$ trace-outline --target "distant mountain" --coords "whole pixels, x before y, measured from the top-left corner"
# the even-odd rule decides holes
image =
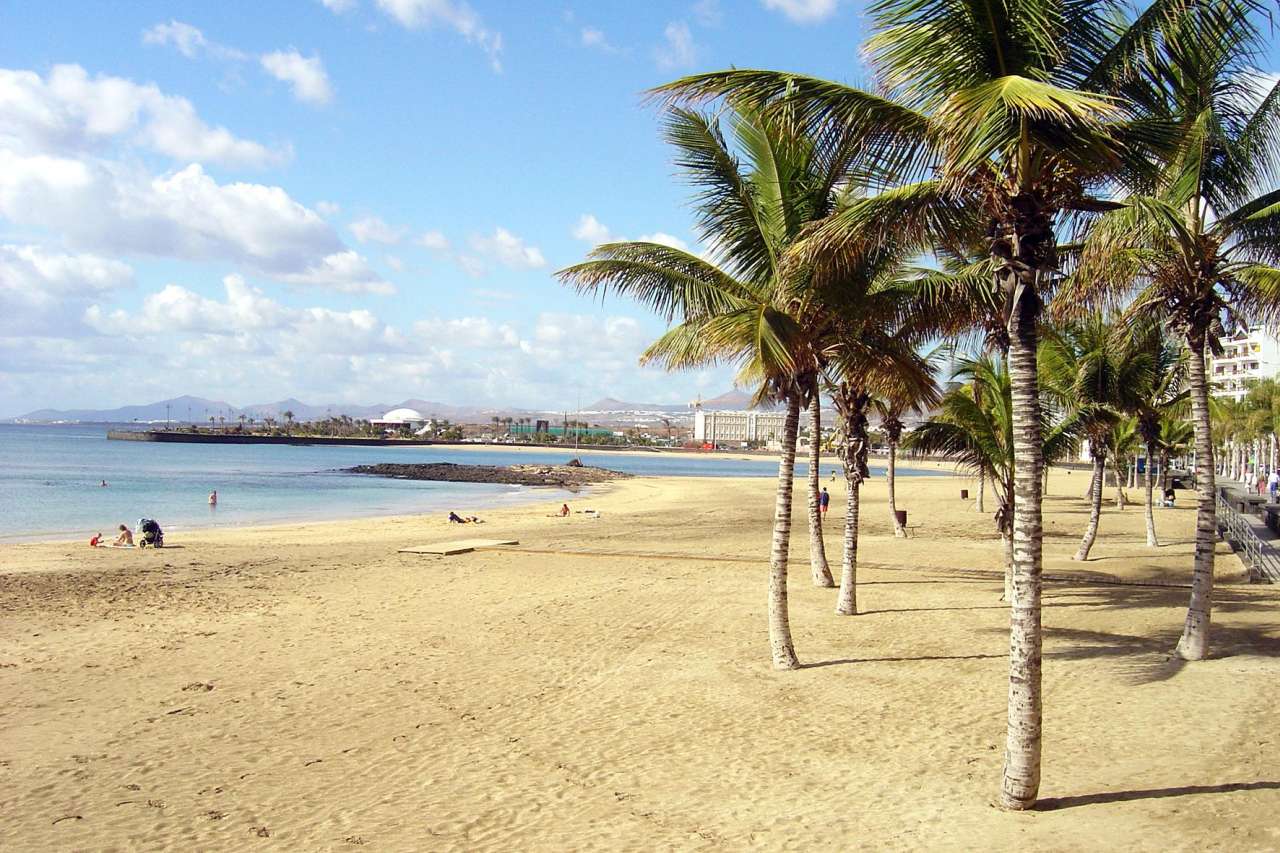
[[[269,418],[284,421],[284,412],[291,412],[295,421],[302,422],[345,416],[357,419],[375,418],[395,408],[412,408],[425,415],[457,420],[477,418],[485,421],[494,414],[515,414],[525,411],[511,408],[482,408],[474,406],[460,406],[418,399],[410,399],[394,404],[377,404],[369,405],[338,403],[314,405],[292,398],[275,402],[236,407],[225,402],[190,396],[182,396],[143,405],[133,405],[110,409],[74,409],[68,410],[42,409],[9,419],[13,421],[38,423],[61,422],[125,423],[133,422],[154,423],[166,421],[205,423],[209,417],[224,418],[227,423],[235,423],[241,415],[260,421]]]
[[[615,398],[607,397],[582,408],[586,412],[620,412],[651,411],[672,412],[688,410],[688,404],[626,402]]]
[[[593,412],[625,412],[644,411],[675,412],[688,413],[691,404],[651,403],[628,402],[609,397],[597,401],[583,410]],[[718,396],[702,400],[701,405],[704,410],[743,410],[751,408],[751,394],[733,390]],[[761,410],[773,410],[774,406],[762,406]]]
[[[239,410],[225,402],[190,396],[183,396],[148,404],[127,406],[109,410],[74,409],[70,410],[40,409],[12,419],[18,421],[51,422],[55,421],[128,422],[135,420],[147,422],[169,419],[185,421],[189,418],[198,421],[204,421],[209,415],[226,417],[229,410],[232,418],[238,416]]]

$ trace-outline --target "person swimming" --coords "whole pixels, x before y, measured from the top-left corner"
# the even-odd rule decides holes
[[[212,507],[216,507],[218,503],[218,498],[216,489],[212,490],[208,497],[208,504]]]

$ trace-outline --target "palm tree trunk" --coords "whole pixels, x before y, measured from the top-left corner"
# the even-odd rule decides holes
[[[1212,441],[1204,349],[1204,334],[1189,335],[1188,343],[1190,348],[1189,384],[1196,455],[1197,512],[1195,553],[1190,604],[1176,654],[1184,660],[1201,660],[1208,654],[1209,647],[1214,575],[1214,553],[1216,538],[1216,508]]]
[[[835,584],[828,564],[823,536],[820,502],[821,425],[820,400],[818,393],[814,393],[810,411],[811,437],[808,478],[808,500],[810,559],[813,584],[818,587],[832,588]]]
[[[1169,456],[1167,451],[1161,451],[1160,456],[1160,481],[1159,488],[1163,499],[1164,492],[1168,489],[1168,476],[1167,472],[1169,460]]]
[[[1007,734],[1000,806],[1010,809],[1028,809],[1036,803],[1040,782],[1042,727],[1042,634],[1041,611],[1042,575],[1042,526],[1041,505],[1042,431],[1037,368],[1038,271],[1035,282],[1025,282],[1028,292],[1014,302],[1010,318],[1010,368],[1015,478],[1013,520],[1013,595],[1011,613]],[[1017,294],[1016,281],[1007,282],[1006,292]],[[1018,275],[1010,271],[1001,274],[1003,278]]]
[[[1105,453],[1098,453],[1094,455],[1092,476],[1094,485],[1091,492],[1090,518],[1079,548],[1073,559],[1079,561],[1087,560],[1091,549],[1096,538],[1100,518],[1103,493],[1102,483],[1105,477],[1105,466],[1106,458]]]
[[[894,528],[895,537],[905,538],[906,532],[899,520],[897,513],[895,489],[896,455],[897,441],[891,438],[888,442],[888,458],[886,476],[889,510]]]
[[[985,469],[980,469],[978,475],[978,483],[977,496],[975,510],[980,513],[984,512],[984,498],[986,482],[985,473]]]
[[[1145,489],[1145,507],[1147,542],[1148,547],[1158,547],[1159,543],[1156,533],[1154,521],[1153,503],[1154,483],[1152,470],[1154,457],[1154,442],[1146,442],[1146,461],[1144,481]]]
[[[777,486],[768,596],[769,634],[774,667],[778,669],[794,669],[799,667],[789,627],[787,580],[789,545],[792,517],[792,499],[795,455],[800,405],[799,397],[794,393],[788,396],[786,413],[781,439],[782,445]]]
[[[837,615],[857,615],[856,581],[859,513],[860,505],[860,484],[861,478],[857,473],[846,466],[845,470],[846,478],[847,504],[844,528],[842,575],[837,602],[836,611]]]
[[[1126,498],[1124,490],[1126,479],[1124,472],[1120,466],[1120,458],[1118,454],[1112,458],[1113,473],[1116,479],[1116,495],[1115,502],[1117,508],[1123,510],[1126,506]]]
[[[1001,539],[1005,557],[1004,578],[1004,593],[1002,599],[1007,602],[1011,602],[1013,595],[1013,542],[1011,537],[1007,531],[1001,531]]]

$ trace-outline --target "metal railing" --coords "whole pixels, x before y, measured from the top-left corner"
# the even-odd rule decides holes
[[[1280,553],[1269,543],[1263,542],[1254,531],[1250,522],[1219,494],[1217,498],[1217,513],[1219,530],[1249,568],[1252,580],[1273,583],[1280,581]]]

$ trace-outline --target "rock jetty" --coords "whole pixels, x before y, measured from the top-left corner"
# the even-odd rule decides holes
[[[575,490],[587,485],[629,478],[632,474],[583,465],[579,462],[575,465],[544,465],[526,464],[506,466],[472,465],[449,463],[402,464],[388,463],[356,466],[342,470],[346,472],[402,479],[453,482],[484,483],[536,486],[546,486]]]

